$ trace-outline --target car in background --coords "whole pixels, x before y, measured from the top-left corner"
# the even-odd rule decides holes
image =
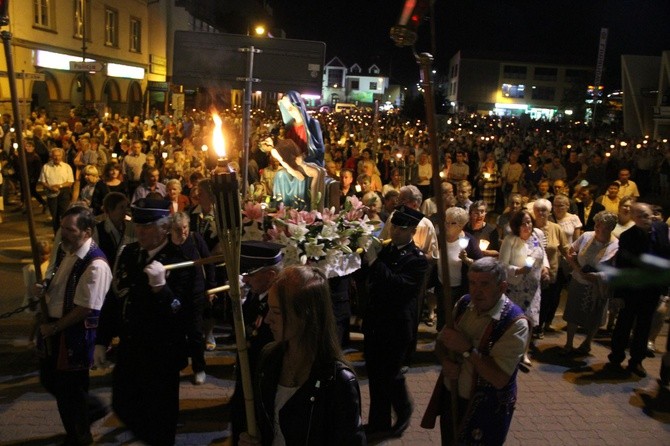
[[[350,103],[336,103],[335,105],[334,112],[336,113],[340,113],[344,112],[348,113],[356,110],[357,108],[358,107],[354,104]]]

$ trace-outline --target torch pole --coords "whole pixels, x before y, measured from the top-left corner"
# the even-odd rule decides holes
[[[12,107],[17,147],[19,158],[21,181],[21,189],[24,207],[27,213],[29,234],[35,270],[36,283],[42,282],[41,265],[41,261],[38,249],[38,245],[30,194],[27,161],[22,139],[22,125],[19,107],[18,96],[15,79],[15,71],[11,47],[11,33],[7,31],[0,31],[0,37],[2,38],[5,53],[9,85],[12,102]],[[43,291],[39,296],[39,302],[41,313],[41,318],[45,321],[48,316],[48,309]],[[45,345],[47,353],[51,353],[51,338],[47,337],[45,340]]]
[[[422,53],[415,56],[421,69],[421,84],[424,91],[424,97],[426,117],[428,128],[432,168],[433,173],[431,179],[434,197],[437,209],[438,234],[437,235],[439,247],[441,270],[441,277],[443,289],[445,324],[449,329],[454,327],[453,307],[454,305],[449,278],[449,270],[446,235],[447,231],[445,218],[446,204],[441,190],[440,165],[440,153],[438,152],[436,120],[434,98],[432,84],[432,55],[428,53]],[[451,409],[453,414],[458,414],[458,379],[450,381],[451,387]],[[452,420],[452,426],[456,441],[458,437],[458,417],[454,416]],[[450,359],[455,360],[455,352],[449,351]]]
[[[212,179],[216,204],[216,218],[223,255],[225,259],[230,288],[228,291],[231,301],[238,356],[238,364],[240,368],[247,423],[247,431],[253,437],[258,437],[258,432],[255,415],[253,390],[241,301],[241,295],[239,281],[240,270],[241,236],[241,217],[240,194],[238,179],[236,173],[228,168],[226,161],[221,159]]]

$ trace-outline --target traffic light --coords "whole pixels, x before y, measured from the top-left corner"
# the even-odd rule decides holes
[[[405,0],[402,11],[397,24],[392,27],[390,32],[390,36],[397,46],[411,46],[417,41],[417,31],[421,21],[430,8],[434,0]]]
[[[9,24],[8,9],[9,0],[0,0],[0,26],[5,26]]]

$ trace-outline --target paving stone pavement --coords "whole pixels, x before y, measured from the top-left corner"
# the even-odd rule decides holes
[[[640,393],[654,393],[660,365],[659,355],[643,362],[650,375],[646,378],[611,379],[600,373],[608,352],[606,344],[596,343],[590,357],[566,359],[557,354],[566,337],[562,331],[539,340],[530,373],[519,373],[519,394],[517,407],[506,445],[670,445],[670,414],[649,416],[644,413]],[[21,340],[0,330],[0,445],[54,445],[63,441],[62,429],[54,400],[39,385],[34,354]],[[233,369],[234,355],[231,345],[220,345],[217,351],[207,354],[208,376],[204,386],[191,385],[192,372],[188,368],[182,374],[180,423],[176,445],[228,445],[229,429],[227,403],[233,391]],[[406,376],[415,407],[410,427],[400,439],[379,443],[385,445],[420,445],[439,444],[439,429],[427,430],[420,428],[420,420],[439,372],[432,358],[434,331],[423,327],[415,363]],[[93,424],[92,431],[98,445],[134,444],[132,436],[112,414]],[[369,400],[368,383],[360,350],[362,338],[354,333],[352,348],[347,355],[359,374],[363,401],[363,419],[367,419]],[[93,393],[110,402],[111,374],[107,371],[92,371],[91,389]],[[665,329],[657,345],[665,345]]]

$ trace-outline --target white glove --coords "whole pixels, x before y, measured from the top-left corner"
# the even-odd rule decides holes
[[[103,345],[95,345],[93,357],[94,365],[95,368],[102,369],[108,368],[109,364],[106,357],[107,347]]]
[[[371,243],[369,247],[366,252],[366,256],[370,265],[376,261],[377,257],[383,246],[377,238],[373,238]]]
[[[144,272],[148,275],[149,285],[152,287],[160,287],[166,285],[166,271],[164,265],[154,260],[144,268]]]

